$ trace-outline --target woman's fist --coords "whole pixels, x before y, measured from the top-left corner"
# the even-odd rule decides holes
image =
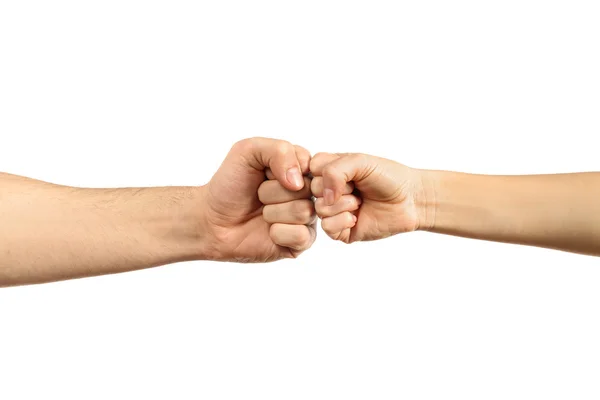
[[[376,240],[399,233],[412,231],[426,227],[427,219],[424,211],[422,183],[418,171],[393,161],[363,154],[338,154],[320,153],[311,158],[310,169],[314,177],[311,184],[313,195],[317,197],[316,204],[317,215],[322,219],[322,228],[331,238],[347,243],[358,241]]]

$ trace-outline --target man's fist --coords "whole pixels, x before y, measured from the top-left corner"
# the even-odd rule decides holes
[[[210,239],[210,258],[215,260],[243,262],[265,262],[294,257],[310,247],[315,240],[314,219],[314,209],[310,200],[310,180],[303,176],[309,173],[310,153],[305,149],[285,141],[265,138],[244,139],[234,145],[219,169],[208,184],[204,188],[206,208],[204,225]],[[273,181],[266,181],[267,175]]]
[[[263,211],[263,220],[271,225],[270,234],[273,243],[289,248],[294,257],[311,246],[316,236],[315,224],[316,220],[316,215],[310,187],[310,178],[305,178],[304,188],[299,191],[291,191],[287,189],[277,180],[266,180],[259,188],[258,193],[260,201],[264,204]]]

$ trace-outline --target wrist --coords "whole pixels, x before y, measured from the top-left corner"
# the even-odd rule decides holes
[[[486,198],[493,198],[494,185],[490,185],[488,178],[480,179],[484,176],[446,171],[423,170],[419,172],[421,179],[421,198],[419,205],[421,220],[423,225],[421,229],[438,233],[472,237],[476,232],[486,230],[484,221],[497,220],[500,225],[502,217],[498,217],[494,208]]]
[[[221,257],[218,252],[218,247],[215,242],[211,224],[208,218],[206,204],[207,206],[207,186],[200,186],[196,187],[190,187],[186,198],[181,205],[183,212],[180,223],[182,224],[185,235],[181,240],[188,243],[185,247],[190,249],[187,256],[189,260],[217,260]]]
[[[424,231],[431,231],[435,230],[437,209],[437,191],[439,175],[436,171],[429,170],[413,169],[415,190],[414,200],[417,216],[417,230]]]
[[[144,218],[149,230],[158,241],[158,246],[166,251],[170,262],[216,259],[210,226],[206,217],[206,190],[204,186],[198,187],[173,187],[150,189],[155,194],[144,206],[146,210]]]

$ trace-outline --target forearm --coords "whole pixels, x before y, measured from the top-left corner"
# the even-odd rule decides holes
[[[488,176],[439,171],[422,171],[425,196],[427,227],[434,232],[473,238],[546,247],[587,254],[600,255],[600,173],[588,173],[518,176]]]
[[[55,185],[7,174],[0,174],[0,286],[36,283],[135,270],[181,261],[202,258],[205,253],[201,215],[201,188],[183,187],[105,189],[82,189]]]

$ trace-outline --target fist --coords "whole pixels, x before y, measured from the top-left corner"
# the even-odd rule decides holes
[[[267,180],[261,184],[258,190],[258,197],[263,205],[262,214],[264,221],[270,225],[270,236],[273,242],[289,250],[291,255],[295,257],[308,248],[314,243],[316,236],[316,214],[311,191],[311,181],[308,177],[304,177],[304,188],[298,191],[289,190],[276,180],[270,171],[267,171]]]
[[[313,195],[317,198],[315,204],[317,214],[322,220],[322,227],[326,234],[332,238],[347,243],[381,239],[395,234],[417,230],[421,227],[424,219],[421,210],[423,189],[418,171],[393,161],[364,154],[339,154],[319,153],[311,160],[310,169],[314,177],[311,184]]]
[[[305,149],[285,141],[265,138],[244,139],[234,145],[219,169],[208,184],[204,187],[204,226],[209,238],[209,259],[221,261],[250,262],[269,262],[284,258],[296,257],[311,246],[315,239],[314,220],[314,211],[310,197],[310,181],[306,176],[309,170],[310,153]]]

